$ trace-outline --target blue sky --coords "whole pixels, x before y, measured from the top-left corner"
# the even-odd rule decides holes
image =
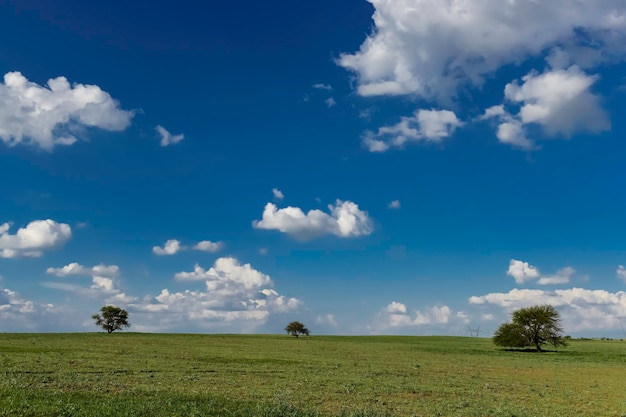
[[[191,1],[93,4],[27,0],[0,2],[0,30],[5,39],[0,50],[0,240],[0,331],[94,331],[90,316],[107,303],[127,308],[135,331],[280,333],[289,320],[302,320],[314,334],[467,334],[470,327],[488,335],[519,306],[552,303],[562,314],[567,334],[623,337],[620,320],[626,322],[626,210],[623,107],[626,102],[626,6],[619,0],[576,2],[569,0],[527,2],[423,0],[321,1],[313,3],[239,1],[210,6]]]

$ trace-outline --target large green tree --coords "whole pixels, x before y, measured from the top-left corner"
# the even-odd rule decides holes
[[[534,347],[537,351],[541,351],[544,344],[549,344],[555,347],[567,345],[562,336],[563,329],[560,324],[561,319],[558,311],[552,305],[537,305],[513,311],[511,323],[503,323],[495,332],[493,338],[494,343],[499,346],[523,348],[524,347]]]
[[[126,310],[110,305],[101,307],[100,314],[96,314],[92,315],[96,325],[101,327],[109,333],[118,330],[122,330],[131,326],[128,320],[128,313]]]
[[[285,327],[285,332],[286,330],[287,334],[295,336],[298,339],[299,335],[303,334],[308,336],[310,333],[308,329],[306,328],[304,324],[298,321],[294,321],[290,323]]]

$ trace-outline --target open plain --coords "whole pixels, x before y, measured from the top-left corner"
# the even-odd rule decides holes
[[[537,353],[504,350],[494,346],[490,339],[461,337],[420,337],[374,336],[353,337],[321,336],[295,338],[282,335],[202,335],[115,333],[78,333],[74,334],[0,334],[0,416],[389,416],[612,416],[626,416],[626,340],[572,340],[568,347],[551,352]]]

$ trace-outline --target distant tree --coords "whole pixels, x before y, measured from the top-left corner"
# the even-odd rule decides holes
[[[534,347],[537,351],[541,351],[544,344],[550,344],[556,347],[561,346],[565,346],[566,342],[562,336],[563,329],[560,325],[560,314],[553,306],[547,305],[538,305],[526,308],[522,308],[513,312],[511,323],[503,323],[495,332],[493,338],[494,343],[499,346],[523,348],[524,347]]]
[[[96,314],[92,315],[96,325],[101,327],[109,333],[118,330],[122,330],[131,326],[131,325],[128,321],[128,313],[126,310],[113,306],[109,305],[107,306],[103,306],[100,311],[101,314]]]
[[[295,336],[298,339],[299,335],[303,334],[308,336],[310,333],[308,329],[302,323],[297,321],[294,321],[290,323],[285,327],[285,332],[286,330],[287,334]]]

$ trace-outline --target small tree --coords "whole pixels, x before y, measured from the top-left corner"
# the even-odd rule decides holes
[[[547,305],[538,305],[533,307],[523,308],[515,311],[512,316],[512,322],[503,324],[495,331],[493,339],[494,343],[499,346],[512,347],[534,347],[537,351],[541,351],[544,344],[550,344],[555,347],[567,345],[562,336],[563,329],[560,325],[560,314],[553,306]]]
[[[92,315],[96,325],[101,327],[109,333],[109,334],[117,330],[122,330],[131,326],[131,325],[128,321],[128,312],[125,310],[114,306],[108,305],[109,306],[104,306],[100,309],[101,314],[96,314]]]
[[[302,323],[297,321],[294,321],[290,323],[285,327],[285,332],[286,330],[287,334],[295,336],[297,338],[302,334],[308,336],[310,333],[308,329]]]

